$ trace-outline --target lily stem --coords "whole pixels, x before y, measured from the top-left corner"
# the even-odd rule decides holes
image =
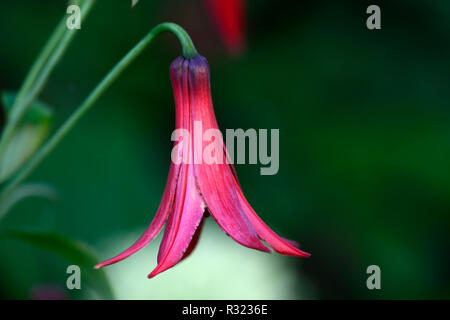
[[[20,122],[32,103],[38,96],[44,87],[49,77],[51,72],[55,67],[65,52],[77,31],[76,29],[72,30],[68,30],[66,26],[66,17],[63,18],[49,39],[36,60],[33,64],[20,89],[14,103],[0,141],[0,158],[3,156],[8,144]],[[82,17],[86,17],[95,1],[93,0],[83,0],[80,9]]]
[[[183,56],[187,59],[193,58],[198,54],[194,46],[192,41],[186,31],[177,24],[167,22],[160,24],[155,27],[134,47],[117,63],[88,96],[84,101],[56,132],[37,152],[27,163],[11,181],[7,184],[3,190],[3,194],[8,193],[26,179],[32,172],[52,151],[83,116],[120,75],[143,51],[152,41],[158,35],[163,32],[172,32],[178,39],[182,48]]]

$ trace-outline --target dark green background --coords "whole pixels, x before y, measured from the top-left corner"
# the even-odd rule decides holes
[[[163,21],[176,21],[190,33],[198,49],[210,61],[213,98],[220,128],[280,128],[280,172],[274,176],[259,176],[259,165],[237,165],[237,171],[247,197],[261,217],[283,235],[298,240],[312,258],[290,260],[315,286],[316,298],[449,298],[450,156],[450,1],[378,1],[382,11],[382,30],[370,31],[365,27],[367,1],[283,1],[255,0],[248,3],[248,46],[244,56],[237,58],[228,57],[199,0],[143,0],[131,11],[129,1],[98,1],[40,97],[54,108],[56,121],[53,128],[64,121],[103,76],[150,28]],[[55,231],[95,247],[103,238],[125,230],[143,230],[158,206],[167,175],[171,146],[170,137],[174,124],[174,109],[168,71],[170,63],[181,52],[173,36],[165,35],[157,39],[108,91],[54,152],[36,171],[31,180],[45,181],[56,187],[59,193],[58,201],[50,205],[43,200],[30,199],[17,206],[0,224],[0,228],[25,227]],[[34,59],[67,8],[64,1],[2,0],[0,6],[0,90],[17,90]],[[0,296],[7,298],[27,298],[34,282],[64,283],[66,275],[58,271],[67,264],[57,257],[13,240],[0,240]],[[382,291],[369,291],[366,287],[366,267],[372,264],[380,265],[382,272]]]

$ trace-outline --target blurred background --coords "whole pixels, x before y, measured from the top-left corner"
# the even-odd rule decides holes
[[[230,240],[210,218],[195,252],[185,261],[150,281],[145,276],[155,267],[159,237],[141,252],[105,270],[115,298],[126,299],[304,299],[415,299],[450,298],[450,181],[450,1],[376,1],[381,8],[382,30],[370,31],[366,27],[368,1],[248,0],[246,13],[247,49],[239,56],[229,56],[201,0],[142,0],[131,10],[129,1],[98,1],[39,98],[51,106],[55,115],[53,131],[72,113],[110,68],[158,22],[173,21],[187,29],[199,50],[210,62],[213,100],[220,128],[280,128],[280,170],[276,176],[260,176],[260,165],[236,165],[239,178],[249,202],[269,226],[282,235],[297,240],[312,257],[304,259],[261,253],[242,247]],[[93,249],[97,263],[123,251],[144,231],[157,209],[167,177],[171,148],[170,135],[174,126],[174,105],[168,73],[169,64],[180,54],[179,46],[172,35],[160,36],[121,77],[29,179],[53,185],[58,194],[55,202],[30,197],[16,206],[0,222],[0,230],[30,230],[59,234]],[[66,269],[72,259],[14,238],[0,238],[0,298],[15,299],[54,297],[72,299],[103,298],[93,289],[95,280],[84,281],[83,275],[93,271],[82,268],[82,290],[66,290]],[[35,58],[68,7],[65,1],[3,0],[0,6],[0,90],[17,90]],[[381,269],[381,290],[367,290],[367,266],[378,265]]]

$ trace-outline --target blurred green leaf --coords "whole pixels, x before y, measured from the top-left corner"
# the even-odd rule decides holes
[[[7,148],[3,158],[0,161],[0,182],[5,180],[18,170],[36,151],[48,135],[53,116],[51,109],[45,104],[36,100],[31,106],[22,123],[14,134]],[[11,110],[16,98],[16,92],[3,92],[2,97],[3,107],[7,116]]]
[[[132,0],[132,7],[133,7],[137,4],[139,0]]]
[[[28,183],[20,186],[9,193],[0,197],[0,221],[6,213],[14,206],[21,201],[27,198],[32,197],[38,197],[45,198],[49,200],[54,200],[56,197],[56,191],[50,186],[44,184],[36,183]]]
[[[103,297],[107,299],[113,299],[113,293],[105,272],[102,270],[95,270],[94,265],[99,262],[95,254],[92,249],[91,249],[81,242],[72,240],[59,234],[35,231],[10,230],[0,232],[0,237],[6,237],[20,240],[34,246],[57,254],[71,263],[79,266],[82,271],[83,277],[85,277],[89,284],[93,288]]]

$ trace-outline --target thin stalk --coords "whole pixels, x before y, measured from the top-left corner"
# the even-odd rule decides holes
[[[85,100],[57,131],[38,151],[10,182],[3,188],[3,194],[7,194],[27,178],[32,172],[54,149],[83,116],[120,75],[143,51],[152,41],[158,35],[163,32],[172,32],[178,39],[182,48],[183,56],[187,59],[193,58],[198,54],[189,36],[183,28],[173,23],[163,23],[158,25],[154,28],[134,47],[117,63],[88,96]]]
[[[0,141],[0,158],[2,157],[11,138],[17,127],[33,101],[37,98],[45,85],[49,77],[51,72],[55,67],[65,52],[76,33],[76,29],[72,30],[68,30],[66,26],[66,17],[64,17],[59,24],[49,39],[33,65],[30,71],[27,75],[14,103]],[[83,19],[87,16],[92,6],[96,2],[93,0],[84,0],[80,6],[81,16]]]

